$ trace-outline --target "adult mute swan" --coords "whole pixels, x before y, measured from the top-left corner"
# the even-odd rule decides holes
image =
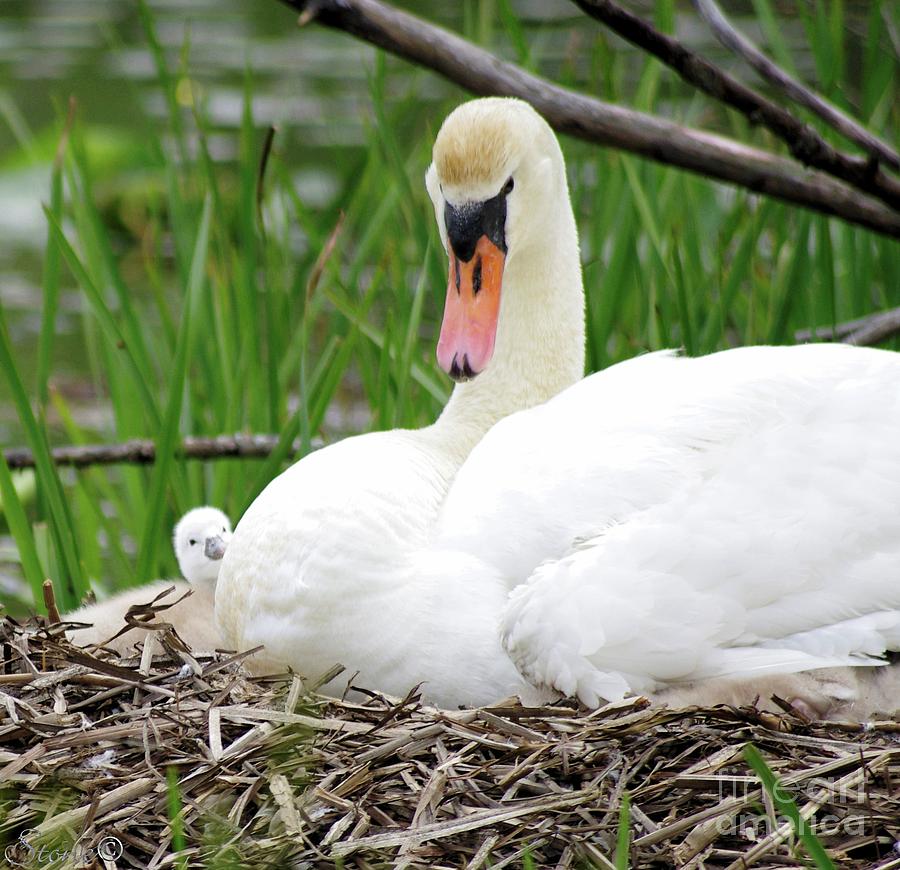
[[[173,591],[159,600],[160,610],[153,622],[171,623],[179,635],[193,650],[211,651],[222,645],[215,625],[214,610],[215,587],[222,559],[231,537],[231,522],[223,512],[213,507],[203,506],[188,511],[176,524],[173,534],[173,546],[181,573],[187,583],[162,580],[127,590],[102,602],[82,607],[64,616],[67,622],[89,623],[90,627],[68,631],[72,641],[80,646],[99,644],[125,654],[147,635],[147,629],[133,628],[116,636],[126,625],[124,617],[131,606],[149,603],[166,590],[174,587]],[[190,590],[192,594],[181,599]]]
[[[267,657],[257,667],[288,665],[313,676],[340,661],[365,684],[400,696],[421,682],[425,698],[442,705],[480,704],[538,689],[577,695],[590,706],[639,691],[729,675],[758,676],[870,662],[900,641],[900,355],[841,346],[755,347],[687,360],[672,352],[649,353],[583,380],[584,304],[576,231],[560,148],[549,126],[522,101],[493,98],[465,103],[444,120],[425,179],[449,261],[449,281],[437,360],[458,383],[439,420],[428,428],[374,433],[347,439],[301,460],[272,482],[242,517],[223,563],[215,600],[223,640],[240,649],[264,643]]]

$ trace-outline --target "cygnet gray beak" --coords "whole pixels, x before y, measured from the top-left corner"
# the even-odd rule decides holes
[[[220,560],[224,555],[226,548],[226,543],[221,536],[217,535],[216,536],[208,537],[205,542],[204,553],[207,558],[211,560]]]

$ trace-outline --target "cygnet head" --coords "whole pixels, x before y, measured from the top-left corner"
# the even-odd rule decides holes
[[[190,510],[179,521],[175,527],[173,537],[173,544],[176,556],[182,575],[188,582],[195,584],[205,582],[216,583],[222,558],[232,535],[231,520],[221,511],[213,507],[205,506]]]
[[[450,262],[445,311],[437,351],[439,364],[456,381],[470,380],[487,367],[493,355],[501,309],[501,295],[513,290],[505,277],[519,264],[515,292],[529,283],[529,276],[544,269],[551,274],[554,266],[547,260],[571,258],[577,274],[577,292],[581,292],[576,231],[569,198],[563,158],[556,137],[546,121],[528,103],[512,98],[483,98],[462,104],[445,119],[433,146],[433,161],[426,174],[426,186],[434,206],[441,237]],[[553,251],[560,240],[572,240],[571,249]],[[555,317],[554,310],[545,310],[544,317]],[[575,306],[584,304],[576,297]]]

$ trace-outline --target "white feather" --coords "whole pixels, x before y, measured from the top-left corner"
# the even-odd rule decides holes
[[[655,374],[644,367],[624,401],[603,386],[606,373],[586,379],[578,388],[592,397],[583,407],[604,406],[610,419],[595,422],[591,447],[570,436],[578,414],[571,390],[546,405],[542,428],[507,420],[506,445],[486,439],[480,446],[483,480],[492,459],[510,462],[510,443],[549,439],[583,474],[572,473],[555,487],[547,473],[543,514],[530,518],[535,528],[551,522],[560,505],[568,516],[593,517],[604,531],[565,554],[552,555],[514,592],[503,624],[506,647],[525,674],[556,685],[546,663],[550,650],[566,649],[566,675],[575,656],[602,671],[631,672],[630,689],[715,675],[796,670],[845,664],[866,664],[900,642],[900,518],[891,506],[900,502],[900,393],[889,387],[900,371],[896,354],[834,346],[808,346],[799,348],[747,348],[696,359],[654,357]],[[629,406],[635,401],[658,412],[653,425]],[[596,500],[599,478],[616,490]],[[510,525],[511,517],[499,511],[492,519],[502,527]],[[597,507],[617,509],[596,517]]]
[[[669,351],[640,357],[579,381],[583,355],[583,295],[575,229],[560,151],[547,125],[529,108],[513,100],[488,100],[462,106],[445,123],[457,142],[492,131],[483,151],[502,155],[502,165],[487,167],[476,185],[444,184],[433,165],[426,177],[440,225],[447,195],[459,203],[495,195],[513,175],[506,227],[508,246],[494,358],[478,379],[458,386],[438,422],[424,430],[377,433],[353,438],[306,457],[270,484],[241,520],[222,566],[215,608],[225,639],[236,647],[267,646],[258,667],[288,665],[312,677],[339,661],[366,684],[399,695],[422,682],[426,697],[441,704],[482,703],[536,688],[579,695],[588,704],[670,684],[727,674],[761,675],[842,664],[862,665],[898,645],[896,618],[900,605],[900,355],[882,351],[832,346],[746,348],[689,360]]]

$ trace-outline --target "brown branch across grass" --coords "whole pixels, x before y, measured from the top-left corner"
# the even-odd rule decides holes
[[[156,445],[151,439],[135,439],[121,443],[65,446],[53,448],[50,456],[55,464],[81,468],[94,465],[117,464],[152,464],[156,458]],[[176,455],[185,459],[210,460],[244,458],[263,458],[271,454],[279,442],[279,436],[274,434],[237,434],[209,437],[186,437],[176,450]],[[797,342],[816,341],[835,341],[862,346],[875,345],[900,334],[900,307],[832,326],[798,331],[794,337]],[[5,457],[10,469],[34,468],[35,460],[30,448],[14,448],[5,451]],[[299,439],[292,446],[289,456],[298,456],[302,448]],[[321,439],[313,439],[312,450],[323,446]]]
[[[709,61],[687,48],[675,38],[659,31],[650,23],[610,0],[572,0],[588,15],[600,21],[626,40],[652,54],[679,74],[685,81],[724,104],[741,112],[753,123],[761,123],[787,145],[792,155],[804,164],[825,172],[881,200],[896,210],[900,208],[900,182],[880,171],[877,160],[848,155],[834,148],[813,128],[804,123],[790,112],[738,81]],[[884,151],[895,160],[899,159],[885,145],[878,153]]]
[[[55,464],[80,468],[95,465],[118,464],[152,464],[156,459],[156,445],[151,439],[133,439],[122,443],[67,446],[56,447],[51,452],[51,457]],[[244,458],[263,458],[272,453],[279,441],[279,436],[271,434],[238,434],[210,437],[186,437],[175,452],[181,458],[206,460]],[[35,460],[30,448],[14,448],[4,452],[10,469],[34,468]],[[301,448],[299,440],[292,446],[291,455],[299,454]],[[313,449],[322,445],[313,441]]]
[[[839,341],[847,344],[866,346],[877,344],[900,333],[900,308],[894,308],[868,316],[837,324],[832,327],[821,327],[814,330],[800,330],[795,335],[795,339],[799,341],[817,340],[822,341]]]
[[[744,35],[733,27],[714,0],[693,0],[694,5],[720,43],[733,51],[749,64],[761,77],[784,92],[790,99],[815,113],[844,137],[860,146],[876,160],[900,170],[900,156],[895,149],[863,127],[831,103],[796,80],[766,56]]]
[[[900,238],[900,213],[824,173],[807,171],[793,160],[625,107],[613,105],[562,87],[500,59],[454,34],[378,0],[282,0],[309,20],[343,31],[436,72],[476,94],[517,96],[530,102],[556,130],[597,144],[614,147],[846,220],[891,237]]]

